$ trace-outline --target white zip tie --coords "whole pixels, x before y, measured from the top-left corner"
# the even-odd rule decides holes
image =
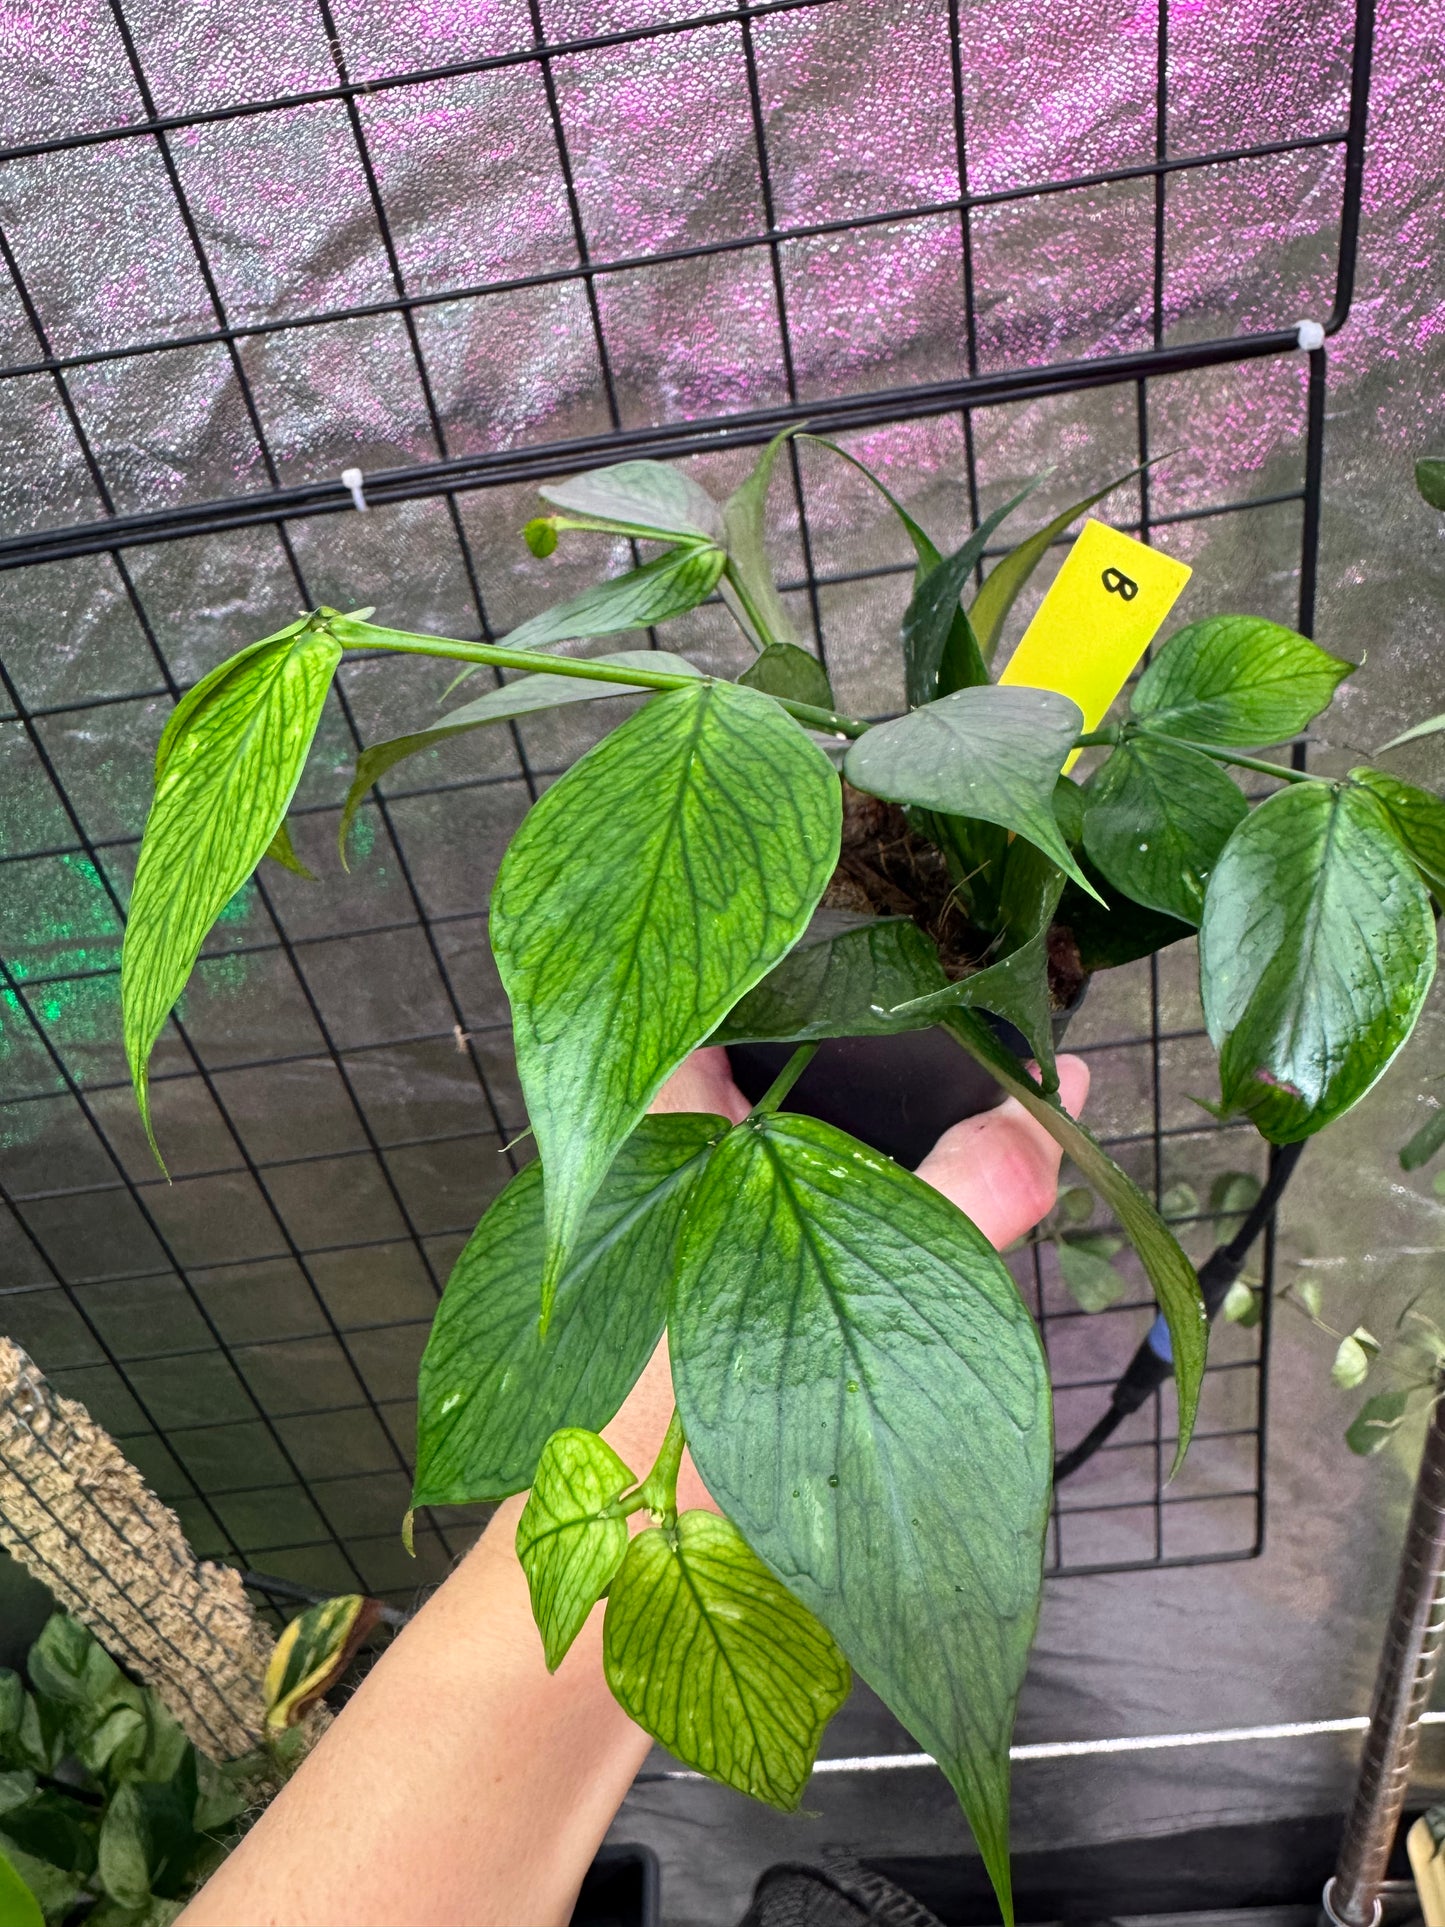
[[[1370,1718],[1361,1715],[1341,1718],[1178,1733],[1022,1744],[1010,1748],[1010,1760],[1024,1762],[1157,1751],[1366,1732]],[[937,1763],[926,1753],[834,1757],[815,1762],[813,1775],[911,1770],[934,1767]],[[710,1776],[687,1770],[673,1769],[639,1775],[642,1782],[670,1781],[703,1782]],[[1423,1713],[1421,1725],[1445,1725],[1445,1711]]]
[[[354,507],[364,513],[369,507],[364,494],[364,473],[359,467],[348,467],[342,471],[339,478],[342,484],[350,493]]]
[[[1317,321],[1305,319],[1299,322],[1297,328],[1297,344],[1302,351],[1313,352],[1323,347],[1326,339],[1324,327]]]

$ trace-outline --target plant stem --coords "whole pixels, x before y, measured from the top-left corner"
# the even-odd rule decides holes
[[[679,673],[598,665],[579,658],[545,655],[539,650],[514,650],[501,646],[377,628],[339,618],[328,618],[323,625],[342,646],[432,655],[441,658],[536,673],[541,672],[656,690],[672,690],[696,687],[700,681],[716,680]],[[818,731],[856,739],[866,733],[869,724],[815,706],[779,697],[773,699],[799,722]]]
[[[753,628],[759,641],[754,643],[754,637],[744,628],[745,637],[758,654],[777,640],[770,632],[739,574],[734,569],[731,559],[725,565],[723,573],[738,602]]]
[[[1329,780],[1314,774],[1246,755],[1215,745],[1180,738],[1146,730],[1144,733],[1190,748],[1222,763],[1254,771],[1292,783],[1321,783]]]
[[[652,1468],[637,1495],[643,1504],[661,1524],[673,1525],[677,1514],[677,1482],[681,1460],[686,1442],[679,1414],[675,1406],[664,1439]]]
[[[1074,748],[1079,749],[1096,746],[1116,746],[1120,739],[1120,730],[1118,724],[1107,724],[1075,739]]]
[[[817,1041],[800,1045],[792,1054],[777,1076],[749,1114],[749,1121],[773,1114],[806,1068],[819,1047]]]

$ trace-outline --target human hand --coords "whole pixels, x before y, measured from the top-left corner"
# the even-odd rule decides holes
[[[948,1129],[919,1166],[916,1173],[967,1214],[1000,1250],[1040,1222],[1054,1206],[1061,1155],[1059,1147],[1014,1098]],[[603,1435],[639,1477],[645,1476],[661,1443],[674,1403],[665,1336],[623,1407]],[[651,1108],[658,1112],[703,1111],[741,1122],[751,1108],[732,1079],[725,1049],[709,1046],[694,1053],[665,1084]],[[1067,1055],[1058,1058],[1061,1102],[1075,1116],[1088,1098],[1089,1070],[1083,1058]],[[679,1507],[716,1509],[687,1454],[678,1481]],[[637,1512],[630,1521],[635,1530],[647,1525],[647,1514]]]

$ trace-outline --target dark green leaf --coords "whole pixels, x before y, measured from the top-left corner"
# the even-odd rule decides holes
[[[1409,728],[1381,746],[1381,753],[1401,746],[1407,743],[1445,730],[1445,712]]]
[[[968,618],[960,608],[960,598],[994,530],[1038,485],[1033,482],[985,520],[958,549],[932,567],[920,571],[902,623],[906,697],[910,708],[929,704],[953,691],[988,684],[988,672]],[[946,651],[950,656],[951,675],[947,683],[942,675]]]
[[[660,624],[700,605],[715,589],[727,557],[715,546],[681,546],[623,575],[595,585],[513,629],[502,639],[508,649],[538,650],[566,641],[610,635]],[[474,675],[482,664],[471,664],[453,679],[454,688]],[[354,645],[364,646],[366,625],[356,625]]]
[[[723,533],[722,515],[717,504],[700,486],[678,468],[644,459],[608,466],[540,487],[539,494],[558,507],[627,527],[638,535],[682,535],[718,541]]]
[[[1086,792],[1084,846],[1091,860],[1115,887],[1151,910],[1197,925],[1202,917],[1206,882],[1229,836],[1249,810],[1243,794],[1222,768],[1202,753],[1162,737],[1143,734],[1126,738],[1091,779]]]
[[[1345,1441],[1350,1451],[1359,1456],[1370,1456],[1381,1450],[1394,1435],[1407,1415],[1411,1395],[1406,1391],[1393,1391],[1372,1396],[1366,1401],[1345,1433]]]
[[[57,1789],[42,1789],[26,1807],[13,1809],[0,1820],[0,1845],[17,1850],[47,1865],[84,1878],[95,1868],[94,1809]],[[29,1878],[27,1869],[20,1869]]]
[[[12,1861],[4,1852],[0,1850],[0,1927],[45,1927],[45,1918],[39,1903],[31,1889],[22,1878]]]
[[[1415,478],[1418,492],[1428,505],[1437,509],[1445,509],[1445,459],[1424,457],[1417,459],[1415,466]]]
[[[1355,666],[1326,653],[1302,635],[1257,617],[1218,616],[1192,624],[1169,638],[1135,685],[1130,712],[1166,734],[1213,743],[1243,747],[1272,744],[1293,738],[1332,700],[1337,685]]]
[[[144,831],[123,945],[121,982],[126,1050],[140,1108],[150,1131],[147,1066],[150,1052],[217,916],[259,863],[282,824],[302,772],[342,648],[321,629],[305,629],[251,648],[191,692],[183,726],[157,753],[162,771]]]
[[[603,1510],[636,1483],[636,1476],[601,1438],[589,1430],[566,1428],[554,1433],[544,1448],[529,1497],[517,1527],[516,1551],[528,1581],[534,1618],[542,1637],[548,1670],[555,1671],[622,1564],[630,1536],[623,1516],[602,1517]]]
[[[0,1770],[0,1816],[16,1808],[28,1805],[35,1796],[37,1784],[35,1773],[28,1769]]]
[[[586,1215],[573,1257],[562,1277],[548,1334],[538,1331],[538,1290],[545,1253],[542,1168],[528,1165],[490,1206],[455,1265],[434,1322],[420,1370],[417,1466],[414,1506],[455,1504],[501,1499],[529,1486],[546,1439],[564,1425],[596,1430],[613,1418],[661,1337],[679,1215],[711,1144],[728,1129],[724,1119],[687,1114],[646,1116],[620,1150]]]
[[[1407,1171],[1418,1169],[1430,1161],[1445,1144],[1445,1105],[1433,1112],[1411,1137],[1399,1154],[1400,1166]]]
[[[841,786],[827,759],[772,699],[728,683],[704,683],[655,698],[572,767],[530,810],[503,860],[491,905],[491,941],[512,1008],[519,1075],[546,1172],[548,1254],[541,1288],[545,1314],[591,1198],[616,1153],[665,1079],[799,938],[837,863],[841,827]]]
[[[832,689],[823,666],[815,656],[791,643],[771,644],[738,678],[739,682],[773,696],[831,710],[833,703]]]
[[[1368,790],[1379,801],[1401,842],[1438,898],[1445,897],[1445,799],[1383,772],[1367,768],[1357,768],[1350,771],[1350,779]]]
[[[891,506],[913,545],[918,564],[915,587],[925,574],[941,562],[942,555],[933,541],[875,473],[857,458],[839,445],[823,437],[804,434],[799,438],[827,449],[853,466]]]
[[[633,1540],[610,1591],[604,1626],[604,1661],[608,1682],[617,1700],[635,1721],[685,1763],[743,1792],[790,1811],[799,1805],[825,1724],[847,1697],[851,1682],[848,1665],[827,1632],[762,1563],[728,1520],[701,1510],[682,1513],[674,1531],[647,1529]]]
[[[1201,984],[1206,1022],[1219,1056],[1225,1108],[1245,1111],[1269,1140],[1284,1144],[1310,1136],[1351,1107],[1376,1081],[1410,1034],[1435,972],[1436,946],[1429,897],[1378,803],[1358,786],[1294,785],[1271,796],[1236,829],[1211,878],[1200,935]]]
[[[1055,1247],[1061,1279],[1084,1311],[1095,1312],[1107,1309],[1120,1301],[1127,1289],[1127,1281],[1110,1261],[1122,1242],[1110,1237],[1058,1241]]]
[[[1084,888],[1090,888],[1061,836],[1053,807],[1053,794],[1061,766],[1081,728],[1082,714],[1072,700],[1046,690],[986,687],[963,689],[869,731],[850,746],[843,769],[849,783],[886,799],[952,815],[982,818],[1028,838]]]
[[[187,1876],[207,1845],[196,1833],[193,1822],[197,1793],[197,1776],[192,1753],[170,1783],[132,1782],[117,1790],[108,1805],[99,1838],[98,1873],[106,1892],[122,1905],[143,1906],[151,1893],[173,1899],[185,1889]]]
[[[969,617],[984,661],[991,661],[1004,624],[1015,600],[1054,541],[1063,535],[1074,520],[1143,470],[1137,466],[1066,509],[996,562],[969,608]]]
[[[948,984],[934,946],[916,925],[904,919],[882,919],[839,930],[828,928],[832,913],[822,912],[804,939],[734,1008],[715,1035],[715,1042],[802,1041],[854,1035],[886,1035],[929,1026],[931,1018],[889,1016],[885,1013]]]
[[[794,633],[777,588],[766,545],[765,522],[766,502],[777,455],[797,430],[789,426],[769,442],[749,475],[723,506],[724,544],[729,555],[722,593],[748,635],[760,650],[794,641]],[[821,699],[757,681],[754,685],[776,695],[790,695],[831,708],[831,695]]]
[[[719,1148],[693,1197],[682,1237],[670,1328],[674,1377],[685,1432],[707,1487],[769,1565],[825,1623],[861,1674],[938,1760],[957,1790],[1001,1897],[1008,1894],[1008,1752],[1015,1702],[1035,1624],[1052,1469],[1049,1387],[1038,1335],[1000,1258],[968,1219],[930,1186],[827,1124],[777,1114],[736,1128]]]
[[[1123,966],[1194,935],[1193,926],[1147,909],[1112,889],[1096,871],[1088,876],[1098,895],[1088,895],[1070,882],[1066,887],[1056,913],[1056,922],[1072,933],[1083,970],[1090,972]]]
[[[615,683],[546,672],[521,676],[452,711],[422,730],[368,746],[358,757],[355,776],[344,804],[338,835],[343,852],[354,815],[372,786],[394,765],[413,754],[461,734],[538,711],[574,703],[652,693],[622,680]],[[587,659],[594,664],[698,676],[700,672],[688,660],[665,650],[640,649],[614,652]]]
[[[1024,1073],[1020,1064],[984,1022],[971,1012],[960,1011],[943,1020],[953,1036],[1047,1130],[1120,1223],[1140,1259],[1166,1319],[1175,1371],[1179,1416],[1175,1467],[1182,1463],[1194,1425],[1207,1350],[1208,1324],[1195,1270],[1151,1202],[1105,1152],[1085,1126],[1070,1116],[1056,1097],[1046,1096]]]

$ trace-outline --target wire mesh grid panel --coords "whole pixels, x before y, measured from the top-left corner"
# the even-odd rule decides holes
[[[779,424],[808,417],[878,469],[921,520],[950,538],[1044,466],[1043,510],[1163,449],[1174,453],[1110,499],[1109,516],[1196,564],[1186,612],[1240,605],[1309,626],[1325,360],[1295,351],[1301,316],[1336,327],[1348,308],[1368,53],[1367,5],[1309,9],[1314,57],[1297,83],[1274,12],[1088,9],[1050,27],[958,5],[795,0],[656,18],[646,5],[496,5],[459,12],[390,0],[253,11],[233,35],[218,10],[71,0],[25,48],[0,155],[0,408],[8,448],[0,561],[0,1045],[3,1326],[104,1422],[183,1515],[199,1546],[305,1583],[408,1596],[466,1542],[466,1515],[421,1521],[416,1566],[401,1551],[416,1362],[449,1262],[525,1150],[503,998],[486,947],[486,894],[502,849],[529,803],[601,726],[568,718],[470,737],[398,772],[359,816],[348,877],[330,855],[356,746],[432,718],[443,678],[415,662],[347,660],[295,808],[297,842],[319,882],[267,868],[225,911],[155,1061],[156,1115],[173,1182],[159,1178],[133,1111],[119,1043],[118,942],[157,735],[175,695],[228,652],[322,601],[453,635],[492,638],[627,556],[594,551],[533,562],[516,536],[538,477],[629,453],[679,457],[722,492]],[[1227,1332],[1216,1343],[1204,1432],[1184,1482],[1163,1493],[1166,1416],[1120,1438],[1065,1495],[1052,1550],[1060,1570],[1248,1553],[1259,1535],[1260,1335]],[[1249,1136],[1214,1127],[1184,1096],[1210,1088],[1187,952],[1097,980],[1073,1035],[1095,1064],[1098,1128],[1158,1194],[1247,1160]],[[775,544],[787,601],[828,664],[841,707],[881,716],[902,701],[894,640],[910,565],[886,512],[832,456],[794,448]],[[1056,1367],[1061,1437],[1085,1427],[1149,1315],[1139,1301],[1075,1317],[1044,1254],[1030,1274]],[[704,606],[665,638],[721,672],[744,666],[721,609]],[[339,476],[362,469],[363,514]]]

